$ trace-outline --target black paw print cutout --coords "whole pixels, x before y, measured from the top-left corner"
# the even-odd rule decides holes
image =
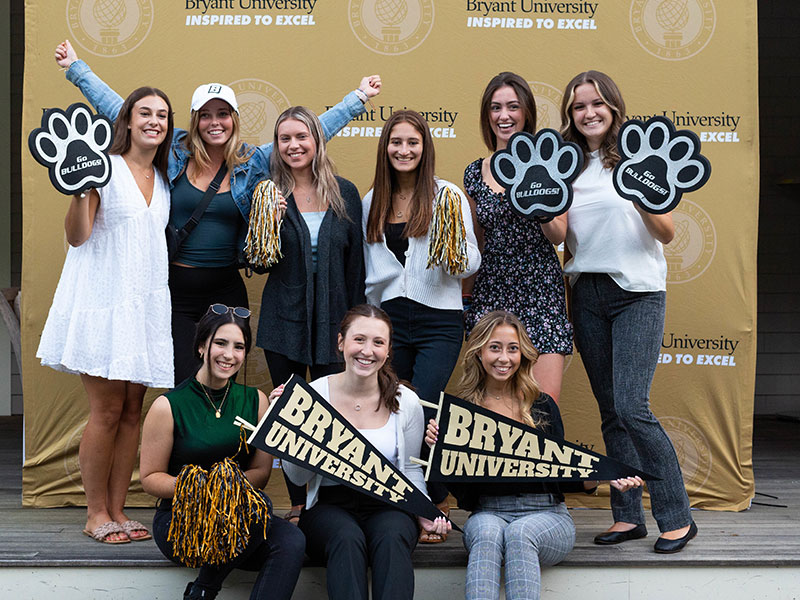
[[[620,196],[632,201],[649,213],[660,214],[670,212],[679,204],[683,193],[697,190],[708,181],[711,171],[710,161],[700,154],[700,141],[696,133],[686,130],[676,130],[671,120],[662,116],[655,116],[644,122],[637,120],[627,121],[620,129],[618,139],[618,150],[621,157],[613,172],[613,184]]]
[[[493,176],[506,190],[506,196],[517,213],[526,218],[545,222],[567,211],[573,201],[571,184],[581,171],[583,163],[583,153],[576,144],[564,141],[558,132],[552,129],[543,129],[534,135],[520,131],[510,138],[507,148],[497,152],[491,157],[490,166]]]
[[[42,117],[41,126],[30,133],[28,140],[29,149],[36,161],[48,168],[51,182],[58,191],[67,195],[77,194],[91,188],[103,187],[111,178],[111,166],[108,156],[107,150],[111,144],[113,133],[111,121],[102,115],[95,115],[88,106],[82,103],[76,103],[69,106],[65,112],[58,108],[46,109]]]

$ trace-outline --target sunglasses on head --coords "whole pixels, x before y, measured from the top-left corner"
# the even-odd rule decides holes
[[[247,319],[251,316],[251,312],[249,309],[242,307],[230,307],[220,303],[210,304],[208,311],[218,315],[224,315],[230,312],[232,312],[234,316],[243,319]]]

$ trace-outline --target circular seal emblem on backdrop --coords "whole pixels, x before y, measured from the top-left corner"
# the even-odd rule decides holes
[[[138,47],[151,31],[154,9],[152,0],[67,0],[67,23],[74,41],[93,54],[106,57],[124,55]]]
[[[630,12],[630,25],[635,38],[646,51],[659,58],[666,60],[681,60],[694,56],[704,49],[712,37],[716,23],[715,7],[712,0],[632,0]]]
[[[675,236],[672,242],[664,247],[664,253],[668,266],[667,283],[684,283],[698,277],[705,271],[712,261],[715,255],[717,239],[714,225],[708,213],[694,202],[684,199],[672,214],[675,227]]]
[[[536,103],[536,129],[550,128],[559,130],[561,122],[560,113],[562,94],[558,89],[547,83],[536,81],[529,81],[528,83],[533,93]]]
[[[289,100],[281,90],[269,82],[258,79],[240,79],[229,84],[236,96],[239,107],[242,140],[250,144],[259,145],[272,141],[274,124],[280,114],[292,105]]]
[[[703,432],[691,422],[681,418],[673,417],[659,417],[660,422],[672,441],[679,461],[687,490],[690,494],[701,490],[705,484],[710,474],[712,466],[712,458],[709,444]]]
[[[349,0],[348,16],[351,29],[360,42],[374,52],[387,55],[403,54],[412,51],[423,43],[432,30],[434,18],[434,9],[433,0]]]

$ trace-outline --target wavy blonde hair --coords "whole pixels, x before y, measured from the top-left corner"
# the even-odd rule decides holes
[[[533,367],[538,358],[538,353],[531,342],[523,325],[515,315],[509,312],[498,310],[484,315],[473,328],[468,338],[462,363],[463,373],[457,391],[458,397],[483,407],[486,390],[486,371],[480,359],[480,351],[490,340],[497,326],[508,325],[515,329],[519,340],[521,355],[520,365],[510,381],[512,395],[516,400],[523,420],[528,426],[540,427],[546,423],[533,407],[540,396],[541,390],[533,375]]]
[[[247,162],[255,149],[240,140],[240,118],[238,112],[231,108],[231,116],[233,124],[231,135],[224,148],[224,160],[227,166],[229,176],[233,174],[235,167]],[[200,172],[208,170],[211,166],[211,161],[199,131],[200,110],[191,112],[189,128],[184,142],[184,146],[194,160]]]
[[[316,150],[311,166],[313,181],[318,198],[323,206],[330,206],[339,219],[350,220],[335,175],[335,167],[326,150],[326,143],[323,129],[317,116],[304,106],[293,106],[283,112],[278,118],[274,127],[273,151],[270,158],[270,166],[271,178],[283,195],[287,197],[293,192],[296,183],[289,166],[285,163],[278,150],[279,140],[278,130],[280,125],[290,119],[295,120],[305,125],[315,142]]]

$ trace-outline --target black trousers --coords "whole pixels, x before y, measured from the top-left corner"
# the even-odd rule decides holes
[[[309,366],[299,362],[293,361],[283,355],[268,350],[264,350],[266,360],[273,386],[275,387],[286,382],[293,373],[305,379],[307,371],[310,371],[310,377],[312,381],[321,377],[343,371],[344,365],[340,363],[321,365],[313,365]],[[292,483],[284,472],[284,478],[292,506],[304,505],[306,501],[306,488]]]
[[[217,268],[194,268],[177,266],[171,264],[169,268],[169,283],[172,307],[172,331],[176,385],[195,374],[201,365],[195,357],[194,339],[196,334],[196,325],[206,312],[211,304],[220,303],[230,306],[249,307],[246,289],[238,269],[234,266]]]
[[[411,556],[417,541],[418,531],[416,520],[412,515],[345,486],[321,487],[318,504],[302,513],[299,525],[306,537],[306,552],[312,559],[325,562],[327,569],[327,591],[330,600],[368,600],[367,568],[372,567],[372,600],[412,600],[414,595],[414,573]]]

